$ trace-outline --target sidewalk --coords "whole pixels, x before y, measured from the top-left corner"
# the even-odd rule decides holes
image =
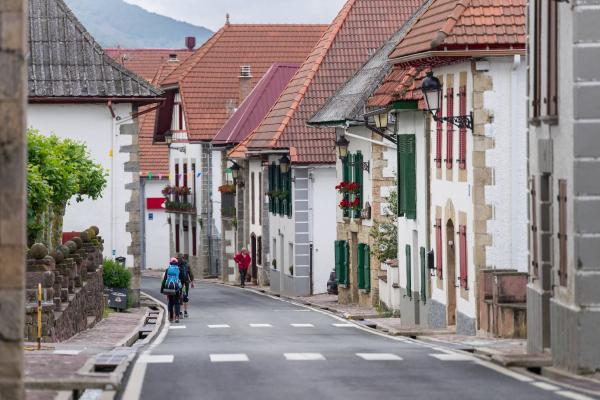
[[[49,400],[57,398],[69,398],[71,391],[78,387],[81,392],[87,387],[102,387],[119,385],[127,363],[135,356],[135,348],[129,347],[139,336],[139,331],[145,322],[149,309],[145,306],[125,312],[112,312],[92,328],[77,335],[62,343],[43,343],[41,351],[33,350],[37,344],[26,342],[24,356],[26,395],[27,400]],[[100,373],[98,365],[106,365],[106,371]],[[121,361],[116,369],[115,360]]]

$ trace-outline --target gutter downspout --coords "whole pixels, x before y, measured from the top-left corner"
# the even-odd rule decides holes
[[[146,237],[145,224],[146,204],[146,200],[145,191],[146,181],[144,177],[140,177],[140,195],[139,193],[140,201],[140,235],[141,257],[141,269],[144,270],[147,268],[146,263]]]

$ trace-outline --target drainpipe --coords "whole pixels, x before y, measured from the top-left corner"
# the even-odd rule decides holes
[[[146,240],[145,221],[146,205],[145,198],[146,200],[145,192],[146,180],[140,176],[140,191],[139,195],[140,199],[140,234],[141,242],[140,240],[141,254],[141,268],[142,270],[146,269]]]

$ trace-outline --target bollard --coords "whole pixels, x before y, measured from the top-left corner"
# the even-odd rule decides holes
[[[42,325],[42,286],[40,282],[38,285],[38,297],[37,318],[37,350],[41,350]]]

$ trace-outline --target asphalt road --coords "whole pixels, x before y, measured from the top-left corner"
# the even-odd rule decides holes
[[[477,359],[401,338],[391,338],[366,331],[335,317],[250,291],[214,284],[199,284],[190,294],[190,317],[179,324],[172,324],[164,340],[138,362],[145,364],[144,374],[140,374],[141,398],[145,400],[186,399],[220,400],[345,399],[462,399],[490,400],[497,399],[535,399],[544,400],[569,398],[564,389],[514,373],[490,369]],[[145,292],[164,301],[158,290],[158,279],[145,278],[142,285]]]

